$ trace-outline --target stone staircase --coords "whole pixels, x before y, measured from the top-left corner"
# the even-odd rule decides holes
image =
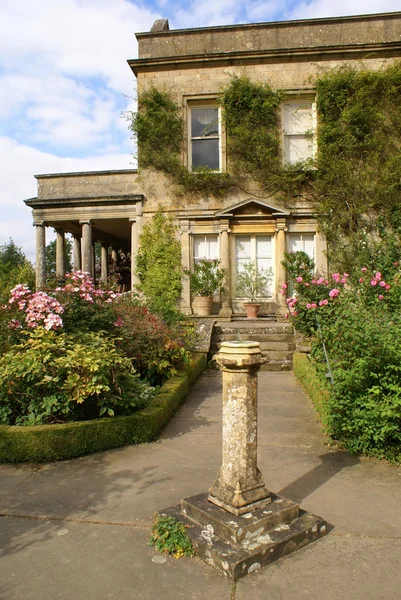
[[[216,322],[213,329],[210,350],[211,355],[215,354],[219,349],[222,341],[233,341],[250,340],[260,342],[262,354],[270,360],[262,366],[262,370],[273,371],[292,370],[293,360],[293,354],[295,350],[295,338],[292,325],[290,323],[280,322],[270,319],[259,319],[255,320],[240,320],[228,322]]]

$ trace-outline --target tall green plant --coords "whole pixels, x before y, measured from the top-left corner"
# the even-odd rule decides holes
[[[181,293],[181,247],[176,235],[176,228],[171,217],[164,214],[160,207],[151,220],[144,227],[140,239],[140,245],[137,258],[137,272],[140,282],[140,289],[144,293],[150,310],[159,313],[169,322],[178,316],[178,303]]]

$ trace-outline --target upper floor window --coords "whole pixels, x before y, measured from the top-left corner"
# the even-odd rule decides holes
[[[299,99],[284,102],[282,106],[283,128],[283,153],[284,163],[288,164],[292,164],[314,158],[316,149],[316,103],[311,99]]]
[[[190,168],[194,170],[199,167],[206,167],[216,171],[221,170],[221,146],[220,142],[221,136],[220,113],[220,108],[210,105],[190,106],[189,115],[189,125],[190,151],[189,156],[190,164]]]

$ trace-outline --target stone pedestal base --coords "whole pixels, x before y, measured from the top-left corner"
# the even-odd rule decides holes
[[[187,525],[187,532],[199,557],[211,566],[219,570],[234,581],[256,571],[265,566],[323,536],[327,533],[327,525],[324,520],[300,509],[298,504],[290,500],[272,494],[270,504],[235,517],[225,510],[208,501],[206,492],[181,501],[181,505],[163,510],[158,514],[171,516]]]

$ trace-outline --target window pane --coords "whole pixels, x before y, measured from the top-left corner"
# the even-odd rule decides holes
[[[284,140],[284,144],[285,158],[286,162],[292,164],[297,162],[306,160],[313,157],[313,141],[311,136],[300,135],[298,136],[286,136]]]
[[[314,259],[315,252],[314,249],[314,234],[303,234],[304,246],[304,251],[310,258]]]
[[[306,253],[310,258],[314,259],[314,233],[295,233],[289,235],[288,242],[289,251],[292,252],[302,251]]]
[[[284,121],[283,125],[285,133],[290,134],[302,134],[308,132],[312,132],[313,128],[312,109],[312,101],[300,101],[298,102],[284,103]]]
[[[197,108],[191,110],[191,137],[218,136],[218,108]]]
[[[219,259],[218,244],[218,235],[208,235],[206,236],[194,236],[194,257],[195,261],[196,261],[202,258],[213,259]]]
[[[236,258],[240,259],[251,260],[251,236],[236,236]]]
[[[220,167],[219,162],[219,139],[205,139],[203,140],[192,140],[192,168],[201,167],[208,167],[217,171]]]
[[[271,236],[256,236],[256,250],[257,258],[271,258],[272,254],[272,245]]]

